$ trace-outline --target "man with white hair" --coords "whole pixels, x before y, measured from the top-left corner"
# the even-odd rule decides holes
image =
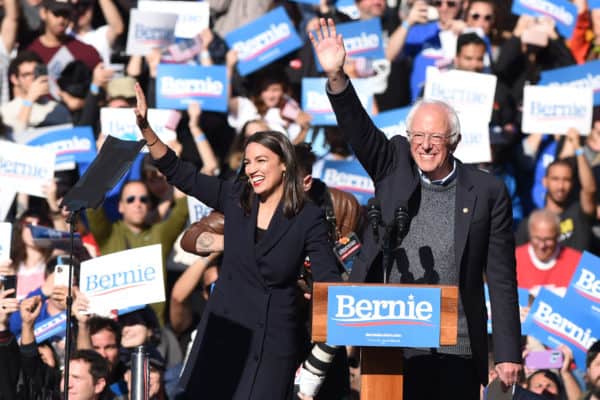
[[[400,136],[389,139],[375,126],[362,106],[352,85],[342,70],[346,54],[341,35],[337,35],[334,22],[321,19],[319,31],[310,37],[321,65],[328,79],[327,91],[341,131],[375,184],[376,193],[381,205],[383,224],[395,227],[392,262],[383,269],[378,261],[381,247],[375,237],[383,237],[383,228],[378,236],[370,228],[366,231],[360,257],[354,263],[351,280],[358,282],[414,283],[459,286],[458,323],[458,344],[453,346],[441,346],[435,349],[408,349],[404,351],[404,399],[440,399],[444,398],[479,399],[480,384],[486,384],[488,378],[486,317],[483,285],[485,273],[490,294],[493,322],[494,356],[499,379],[506,385],[516,384],[521,367],[520,330],[511,206],[507,191],[502,181],[473,167],[463,164],[452,155],[460,140],[460,128],[457,115],[451,107],[442,102],[426,100],[417,103],[407,117],[408,139]],[[406,209],[410,219],[407,229],[402,231],[397,220],[400,208]]]

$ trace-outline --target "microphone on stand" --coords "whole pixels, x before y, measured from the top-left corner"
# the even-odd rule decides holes
[[[394,223],[396,230],[396,246],[394,250],[395,251],[399,250],[402,242],[408,231],[410,223],[410,216],[408,212],[408,207],[406,203],[402,202],[396,209],[394,212]]]
[[[379,241],[379,227],[381,223],[382,218],[382,214],[379,200],[373,197],[368,200],[367,209],[367,218],[371,227],[376,243],[380,242]]]

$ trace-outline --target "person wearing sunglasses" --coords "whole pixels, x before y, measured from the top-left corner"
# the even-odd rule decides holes
[[[486,36],[490,37],[496,21],[495,14],[495,6],[493,0],[473,0],[468,3],[465,13],[465,18],[466,26],[472,28],[480,28]]]
[[[156,244],[162,244],[163,267],[166,264],[166,257],[170,252],[176,239],[183,229],[188,217],[187,201],[184,194],[176,190],[174,194],[175,204],[167,217],[156,223],[148,224],[148,216],[152,209],[148,187],[143,181],[129,181],[123,185],[118,202],[118,210],[123,218],[114,222],[109,219],[103,207],[96,209],[88,209],[87,213],[90,229],[96,240],[102,255],[108,254],[129,249]],[[164,319],[165,303],[156,303],[151,306],[162,321]]]
[[[309,36],[327,79],[325,91],[333,108],[340,129],[356,156],[375,183],[375,191],[380,202],[385,226],[390,226],[400,206],[404,204],[410,217],[409,226],[386,274],[381,272],[381,263],[376,261],[382,250],[372,230],[365,231],[360,257],[355,260],[350,278],[353,282],[377,281],[386,283],[445,284],[457,286],[459,294],[457,345],[428,349],[407,349],[404,353],[404,399],[479,399],[479,387],[488,381],[488,338],[486,326],[486,304],[483,287],[485,273],[489,290],[492,315],[495,368],[503,384],[509,386],[516,385],[521,368],[521,344],[512,214],[509,197],[503,181],[472,166],[465,165],[453,155],[461,139],[460,123],[456,112],[443,101],[423,100],[414,105],[406,119],[407,137],[399,135],[389,139],[375,125],[361,104],[352,84],[343,71],[346,54],[342,35],[338,34],[333,20],[320,19],[320,30]]]

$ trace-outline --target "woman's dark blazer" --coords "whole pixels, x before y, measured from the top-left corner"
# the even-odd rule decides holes
[[[312,203],[306,203],[297,216],[286,218],[280,203],[264,236],[255,244],[255,235],[258,206],[258,197],[253,198],[251,214],[246,216],[240,205],[240,193],[245,183],[226,181],[200,174],[196,167],[178,159],[171,150],[155,163],[171,184],[215,209],[225,214],[225,252],[219,276],[200,323],[195,341],[183,371],[179,386],[185,391],[186,398],[221,399],[283,399],[288,397],[293,385],[293,377],[299,362],[298,355],[301,350],[302,321],[296,314],[296,282],[299,270],[306,256],[310,257],[314,279],[318,281],[339,281],[340,277],[328,237],[326,223],[322,211]]]

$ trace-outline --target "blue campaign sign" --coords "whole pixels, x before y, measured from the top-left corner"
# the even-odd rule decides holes
[[[571,38],[577,19],[577,9],[574,4],[567,0],[513,0],[511,13],[518,15],[548,16],[555,20],[557,32],[565,38]]]
[[[492,332],[492,319],[491,306],[489,294],[489,289],[486,283],[484,286],[485,302],[487,310],[487,330],[490,335]],[[528,289],[518,288],[518,299],[519,307],[520,311],[522,311],[529,306],[529,294]],[[521,331],[523,331],[523,324],[521,327]]]
[[[64,337],[65,333],[66,325],[66,314],[64,311],[56,315],[45,319],[34,324],[34,333],[37,343],[40,343],[46,340],[55,336],[60,338]]]
[[[440,339],[440,314],[441,292],[440,288],[339,286],[329,286],[328,291],[327,344],[387,347],[439,347]]]
[[[381,23],[379,18],[373,18],[368,20],[343,23],[336,25],[336,29],[337,33],[342,35],[346,52],[348,58],[355,58],[362,57],[370,59],[380,59],[385,58],[385,54],[383,48],[382,30]],[[315,54],[315,59],[318,71],[323,71],[316,55]]]
[[[573,351],[576,363],[582,369],[585,365],[585,355],[587,350],[600,336],[600,318],[598,314],[592,314],[584,307],[579,307],[554,294],[546,289],[542,288],[531,307],[522,329],[524,334],[533,336],[546,345],[554,348],[561,344],[569,346]]]
[[[301,105],[303,110],[312,116],[312,126],[320,125],[333,126],[337,125],[337,121],[331,105],[327,96],[325,89],[327,78],[302,78],[302,88]],[[369,79],[355,79],[351,81],[363,106],[369,113],[372,107],[373,98],[373,94],[372,90],[369,86]]]
[[[228,46],[238,52],[238,62],[237,67],[240,74],[244,76],[278,59],[302,46],[302,42],[288,16],[282,7],[277,7],[276,9],[230,33],[225,36],[225,40]]]
[[[71,163],[90,164],[96,156],[97,150],[92,128],[87,126],[78,127],[60,128],[55,130],[51,129],[45,130],[44,134],[37,136],[26,143],[29,145],[43,147],[55,152],[56,156],[56,165]]]
[[[586,309],[600,318],[600,258],[586,251],[584,251],[577,268],[571,280],[565,296],[565,301],[574,307]]]
[[[159,64],[157,70],[156,100],[157,108],[176,109],[187,109],[189,103],[194,101],[199,103],[202,109],[208,111],[227,112],[228,81],[225,66],[199,66],[175,64]]]
[[[390,138],[397,135],[406,136],[406,128],[405,121],[411,107],[403,107],[382,112],[372,117],[374,124],[385,133],[388,138]]]
[[[591,87],[594,92],[594,105],[600,105],[600,60],[596,60],[579,65],[572,66],[544,71],[541,74],[541,78],[538,85],[555,85],[579,87]]]
[[[316,177],[320,179],[328,186],[348,192],[354,195],[361,205],[366,205],[369,198],[374,196],[375,191],[373,182],[358,160],[352,159],[350,160],[325,160],[320,175]]]

